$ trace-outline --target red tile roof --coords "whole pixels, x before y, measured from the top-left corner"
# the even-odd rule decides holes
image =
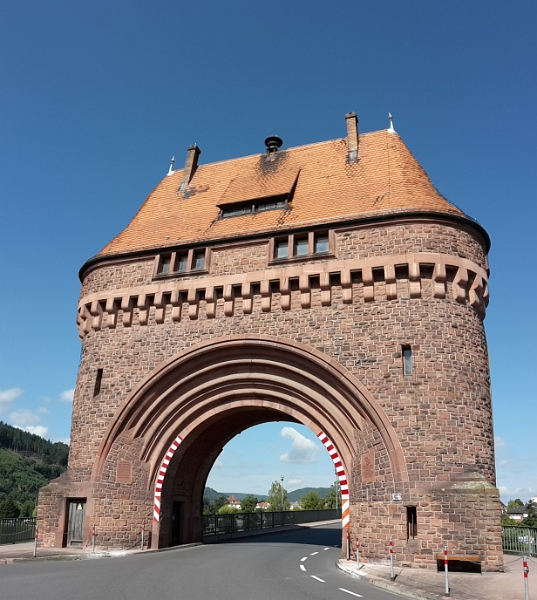
[[[277,151],[271,160],[261,154],[199,166],[184,193],[179,191],[184,171],[179,170],[164,178],[150,195],[126,228],[99,253],[100,257],[200,242],[211,242],[237,236],[305,227],[320,223],[330,223],[361,218],[418,211],[442,213],[464,217],[464,213],[450,203],[436,190],[425,172],[397,134],[384,130],[360,135],[359,162],[348,162],[346,138]],[[294,186],[294,191],[288,210],[280,209],[220,219],[220,206],[287,193]]]

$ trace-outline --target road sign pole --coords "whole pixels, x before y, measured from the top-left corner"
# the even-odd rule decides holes
[[[448,563],[449,562],[448,555],[448,546],[444,546],[444,560],[445,582],[445,596],[448,597],[450,596],[449,578],[449,574]]]
[[[523,566],[524,578],[525,596],[525,600],[529,600],[529,584],[528,577],[529,575],[528,558],[525,554],[523,557]]]
[[[37,553],[37,547],[39,530],[37,524],[35,528],[34,546],[33,553],[33,557],[36,557]]]
[[[390,577],[391,581],[395,581],[394,564],[393,542],[393,538],[390,538],[389,544],[390,560]]]

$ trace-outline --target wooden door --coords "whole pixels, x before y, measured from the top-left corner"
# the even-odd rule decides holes
[[[67,546],[82,546],[83,542],[85,511],[86,504],[85,500],[70,500],[68,509],[69,509],[67,541]]]

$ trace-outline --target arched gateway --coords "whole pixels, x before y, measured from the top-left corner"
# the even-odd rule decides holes
[[[211,467],[225,444],[242,430],[257,424],[279,420],[303,423],[319,436],[334,460],[344,491],[343,525],[363,540],[365,561],[385,557],[387,539],[394,537],[398,561],[433,566],[444,543],[456,554],[479,554],[486,569],[501,567],[499,500],[495,479],[487,350],[482,323],[488,298],[487,235],[481,227],[440,196],[393,129],[358,136],[357,118],[347,114],[347,138],[283,151],[269,138],[265,154],[198,167],[199,148],[190,147],[184,171],[171,171],[149,197],[129,226],[81,270],[82,290],[77,319],[83,350],[73,409],[72,439],[68,473],[41,490],[38,519],[44,545],[65,545],[75,509],[85,511],[84,543],[90,542],[90,523],[97,523],[101,547],[126,547],[134,545],[143,523],[152,524],[152,547],[167,547],[173,542],[201,541],[203,490]],[[172,528],[172,516],[180,519],[180,528]]]

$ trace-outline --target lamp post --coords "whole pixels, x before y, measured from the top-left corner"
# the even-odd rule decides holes
[[[284,511],[284,489],[283,487],[284,477],[282,474],[281,479],[281,510]]]

